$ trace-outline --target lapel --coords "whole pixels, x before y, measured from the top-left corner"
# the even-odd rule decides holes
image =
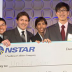
[[[0,44],[3,40],[0,36]]]
[[[3,38],[5,37],[1,38],[3,37],[0,37],[0,44],[4,39]],[[3,35],[2,34],[2,36],[3,36]]]
[[[67,40],[68,33],[71,33],[72,35],[72,26],[69,22],[68,25],[66,36],[65,40]]]
[[[57,22],[55,25],[55,34],[59,41],[62,41],[60,30],[59,28],[59,24]]]
[[[38,31],[37,34],[35,36],[37,40],[42,41],[42,40],[39,34],[38,35]]]
[[[19,32],[17,28],[15,28],[14,32],[15,30],[15,38],[17,42],[22,42],[22,38],[20,36]]]
[[[30,42],[30,36],[28,31],[26,29],[27,35],[27,42]]]

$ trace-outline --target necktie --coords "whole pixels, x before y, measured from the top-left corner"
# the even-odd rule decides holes
[[[62,41],[66,40],[65,39],[65,31],[64,30],[65,26],[63,25],[61,27],[62,29],[61,31]]]
[[[3,40],[0,36],[0,44]]]
[[[25,39],[24,31],[22,31],[22,35],[21,35],[23,43],[24,42],[26,42]]]

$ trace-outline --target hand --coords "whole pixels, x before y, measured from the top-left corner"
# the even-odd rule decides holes
[[[37,40],[35,42],[39,43],[41,42]]]
[[[49,39],[45,39],[41,42],[45,42],[48,43],[46,42],[51,43],[51,40]]]
[[[0,43],[4,43],[2,44],[7,47],[11,45],[10,41],[7,39],[3,41]]]

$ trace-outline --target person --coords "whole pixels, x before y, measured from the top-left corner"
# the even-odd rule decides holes
[[[38,31],[36,35],[32,37],[31,38],[32,42],[41,41],[39,42],[43,41],[44,37],[44,33],[46,29],[47,25],[47,22],[45,18],[43,17],[38,17],[35,22],[35,27]]]
[[[4,36],[3,35],[6,30],[7,27],[6,22],[3,18],[0,18],[0,43],[4,40]]]
[[[5,32],[7,27],[6,22],[3,18],[0,18],[0,42],[1,44],[4,40],[4,45],[6,45],[7,47],[6,41],[8,44],[9,47],[10,45],[10,43],[8,39],[4,39],[7,37],[4,37],[4,32]]]
[[[56,14],[58,18],[58,22],[55,24],[47,28],[46,33],[44,38],[44,42],[45,40],[47,43],[47,38],[51,40],[52,41],[67,41],[68,33],[72,34],[72,24],[69,23],[67,17],[69,16],[69,12],[70,8],[69,5],[63,2],[61,2],[57,4],[55,8]]]
[[[30,38],[34,35],[32,33],[26,30],[26,29],[28,25],[30,20],[29,15],[25,12],[22,12],[18,13],[18,14],[16,18],[17,27],[11,30],[6,31],[4,34],[4,36],[6,36],[8,40],[12,43],[21,42],[30,42]],[[4,43],[4,42],[3,41],[3,43]]]

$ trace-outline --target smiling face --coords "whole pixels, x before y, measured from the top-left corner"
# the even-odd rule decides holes
[[[4,21],[0,21],[0,34],[2,34],[6,31],[6,27],[7,27]]]
[[[68,15],[69,15],[69,11],[67,11],[66,7],[62,7],[56,12],[57,18],[58,16],[59,21],[65,21],[66,23],[67,19]]]
[[[16,19],[17,24],[20,29],[25,30],[27,28],[29,21],[27,16],[21,16],[17,21]]]
[[[39,22],[38,22],[36,27],[39,33],[43,33],[45,31],[46,27],[47,26],[43,20]]]

